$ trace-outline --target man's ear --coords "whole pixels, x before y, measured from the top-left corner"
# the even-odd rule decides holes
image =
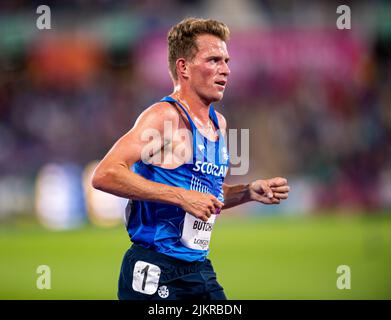
[[[184,78],[188,78],[189,77],[188,70],[189,72],[188,65],[187,61],[183,58],[178,58],[176,62],[176,68],[178,76],[179,78],[179,76]]]

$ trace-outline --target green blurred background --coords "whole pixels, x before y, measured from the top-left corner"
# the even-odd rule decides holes
[[[0,299],[116,299],[117,282],[122,256],[131,243],[122,222],[126,201],[92,189],[90,179],[92,170],[117,139],[132,127],[137,117],[145,108],[171,92],[172,87],[167,68],[166,35],[171,26],[188,15],[223,20],[231,29],[231,39],[228,43],[231,73],[223,101],[215,107],[224,114],[230,129],[250,129],[249,155],[240,160],[249,164],[249,171],[243,175],[228,174],[227,183],[244,183],[255,179],[282,176],[287,178],[291,187],[290,198],[278,206],[249,204],[223,212],[214,228],[210,257],[228,297],[232,299],[391,299],[391,6],[389,1],[345,1],[351,10],[351,29],[339,30],[336,26],[338,1],[206,0],[90,0],[44,1],[51,11],[51,29],[37,29],[37,7],[43,3],[33,0],[2,0],[0,4]],[[51,290],[37,290],[37,268],[40,264],[51,267]],[[337,289],[337,267],[345,264],[351,268],[351,290]]]
[[[350,216],[326,215],[303,218],[277,217],[242,219],[222,215],[214,230],[210,257],[214,265],[219,281],[223,286],[229,299],[391,299],[391,277],[390,273],[391,257],[391,217],[381,214],[376,216],[360,215]],[[123,228],[105,229],[89,226],[73,231],[52,232],[30,223],[1,229],[0,244],[0,255],[5,258],[0,267],[0,299],[116,299],[116,287],[121,259],[125,251],[130,244]],[[36,283],[39,276],[36,272],[37,267],[43,264],[51,267],[51,290],[37,290]],[[336,268],[340,265],[348,265],[351,271],[351,289],[339,290],[336,284],[339,275]]]

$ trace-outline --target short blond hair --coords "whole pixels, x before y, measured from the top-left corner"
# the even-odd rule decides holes
[[[177,81],[176,64],[177,59],[182,58],[192,60],[198,51],[196,41],[197,36],[203,34],[211,34],[226,42],[229,38],[230,32],[226,24],[212,19],[190,18],[186,18],[171,28],[168,34],[167,40],[168,42],[168,57],[169,69],[172,77]]]

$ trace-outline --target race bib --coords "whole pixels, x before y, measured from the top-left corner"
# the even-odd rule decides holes
[[[133,290],[139,292],[150,295],[154,294],[157,291],[161,272],[161,269],[156,265],[142,261],[136,261],[133,272],[133,277],[132,286]]]
[[[184,220],[183,228],[182,232],[181,243],[185,246],[192,249],[203,250],[208,250],[211,237],[212,230],[215,222],[216,216],[215,214],[212,214],[210,218],[205,222],[199,219],[188,213],[186,213]]]

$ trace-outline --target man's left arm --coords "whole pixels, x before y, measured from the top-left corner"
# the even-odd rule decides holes
[[[223,184],[224,199],[224,205],[222,209],[226,209],[251,201],[255,201],[267,204],[279,204],[280,201],[288,198],[289,187],[286,178],[277,177],[272,179],[262,180],[256,180],[248,184],[241,184],[231,185]],[[226,120],[222,114],[216,111],[219,123],[219,127],[225,137],[227,125]]]
[[[286,179],[279,177],[265,180],[256,180],[248,184],[241,184],[231,185],[223,184],[224,198],[224,205],[222,209],[226,209],[251,201],[256,201],[265,204],[279,204],[281,200],[287,199],[290,188]]]

